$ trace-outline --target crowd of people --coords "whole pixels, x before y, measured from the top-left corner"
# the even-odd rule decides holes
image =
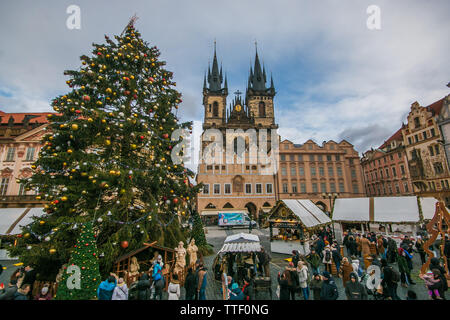
[[[376,299],[401,300],[398,293],[398,285],[409,289],[404,299],[411,300],[417,299],[417,294],[413,289],[416,284],[412,276],[412,270],[417,274],[419,270],[414,270],[413,255],[419,254],[421,265],[427,261],[427,255],[424,246],[427,239],[420,236],[414,238],[405,235],[399,244],[393,238],[372,232],[360,233],[349,230],[345,232],[342,245],[336,241],[329,227],[320,231],[311,238],[309,255],[303,256],[294,250],[290,261],[283,271],[278,273],[277,297],[281,300],[311,299],[318,300],[335,300],[339,298],[339,291],[336,282],[342,282],[347,300],[367,300],[371,296]],[[168,285],[162,271],[164,264],[160,255],[148,271],[140,273],[140,277],[128,287],[124,278],[113,273],[98,286],[97,295],[98,300],[161,300],[166,287],[168,300],[206,300],[207,276],[207,269],[200,260],[188,269],[183,282],[176,273],[171,276]],[[242,268],[228,274],[226,283],[227,297],[231,300],[254,300],[255,275],[267,276],[269,263],[272,258],[264,250],[246,260],[242,260]],[[13,273],[7,287],[0,287],[0,300],[52,300],[50,285],[45,284],[34,297],[32,293],[36,278],[36,271],[30,266],[18,269]],[[448,289],[447,272],[438,256],[442,250],[446,257],[450,257],[450,240],[445,236],[442,249],[438,244],[429,248],[434,254],[429,266],[430,274],[419,274],[425,285],[430,298],[435,300],[446,299],[445,294]],[[376,287],[367,287],[368,279],[373,280],[375,271],[368,272],[368,265],[379,266],[381,283]],[[185,296],[180,294],[183,285]]]
[[[345,249],[341,251],[341,246],[334,238],[330,228],[322,229],[312,237],[310,252],[307,256],[301,256],[295,249],[292,253],[291,261],[284,271],[278,273],[278,295],[281,300],[295,300],[297,295],[302,296],[305,301],[309,299],[311,290],[313,300],[337,300],[340,294],[335,281],[342,281],[347,300],[368,300],[370,295],[376,299],[401,300],[397,292],[398,284],[409,289],[405,299],[410,300],[417,299],[417,294],[410,286],[416,285],[411,276],[413,269],[413,254],[418,253],[422,264],[426,263],[427,255],[424,248],[426,240],[419,236],[414,239],[405,235],[399,245],[393,238],[372,232],[360,234],[354,231],[348,231],[344,233],[343,245]],[[418,276],[424,280],[430,299],[445,299],[445,292],[448,288],[445,268],[441,264],[437,256],[441,249],[446,257],[450,256],[450,241],[446,236],[443,249],[439,243],[430,249],[434,254],[429,267],[432,273]],[[381,283],[376,287],[367,285],[369,277],[373,284],[377,283],[374,279],[376,271],[372,267],[369,275],[366,271],[369,265],[379,266]],[[332,275],[333,271],[339,280],[334,279]],[[347,252],[343,257],[340,252]]]

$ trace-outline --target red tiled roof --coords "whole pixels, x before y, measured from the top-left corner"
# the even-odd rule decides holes
[[[56,114],[51,112],[33,113],[6,113],[2,111],[0,111],[1,122],[0,123],[3,124],[7,124],[11,116],[14,120],[14,123],[22,123],[26,115],[30,115],[37,116],[31,119],[30,119],[29,123],[48,123],[47,115],[50,114]]]
[[[433,103],[426,107],[427,109],[429,108],[433,110],[435,114],[435,115],[439,115],[443,105],[444,98],[441,99]]]
[[[401,141],[403,139],[402,136],[401,128],[400,128],[378,148],[381,149],[382,149],[389,145],[392,141]]]

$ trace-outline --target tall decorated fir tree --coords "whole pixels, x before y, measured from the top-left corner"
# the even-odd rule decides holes
[[[94,232],[92,223],[90,222],[82,226],[79,237],[76,244],[75,244],[67,267],[64,268],[62,279],[59,283],[56,298],[58,300],[88,300],[93,299],[97,296],[96,292],[101,280],[98,261],[98,252],[96,242],[96,237]]]
[[[120,256],[142,246],[143,242],[157,240],[160,245],[175,247],[179,240],[185,240],[179,226],[178,217],[186,214],[200,187],[192,185],[189,180],[194,174],[181,163],[174,163],[170,155],[182,138],[171,139],[174,130],[191,130],[191,123],[180,123],[174,113],[181,101],[181,94],[175,90],[171,72],[164,69],[165,62],[158,59],[160,53],[156,47],[151,47],[141,39],[141,34],[133,27],[133,19],[120,36],[115,36],[115,41],[106,36],[106,44],[93,44],[92,55],[82,55],[80,69],[65,71],[70,92],[53,99],[52,104],[57,114],[49,115],[48,133],[43,138],[44,145],[40,152],[38,160],[33,164],[34,173],[31,178],[21,180],[27,190],[38,190],[37,198],[49,201],[45,208],[46,214],[24,228],[18,246],[10,249],[11,254],[19,256],[24,263],[33,263],[40,273],[49,277],[56,275],[58,268],[69,260],[72,249],[80,232],[79,226],[92,220],[98,230],[97,243],[99,254],[100,271],[105,275],[111,270],[114,261]],[[182,150],[175,155],[183,156]]]

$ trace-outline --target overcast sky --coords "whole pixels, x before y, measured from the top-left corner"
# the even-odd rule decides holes
[[[346,138],[360,153],[371,147],[377,147],[400,127],[414,101],[426,106],[443,97],[450,92],[446,85],[450,80],[449,38],[450,30],[450,1],[400,1],[357,0],[340,1],[193,0],[97,1],[34,1],[5,0],[0,3],[0,110],[10,112],[53,111],[48,104],[52,98],[68,91],[62,70],[79,68],[80,64],[79,56],[90,53],[92,43],[104,43],[104,35],[120,34],[134,12],[140,17],[136,24],[144,39],[161,50],[161,59],[167,61],[167,69],[173,71],[177,87],[184,96],[180,113],[181,119],[202,121],[202,93],[203,75],[213,55],[213,43],[216,38],[218,58],[228,76],[229,92],[228,102],[232,99],[236,90],[245,91],[249,66],[255,55],[255,39],[258,44],[258,52],[268,72],[272,72],[277,93],[275,100],[275,113],[282,137],[297,143],[303,143],[310,138],[320,144],[325,140],[341,141]],[[66,8],[73,3],[81,8],[81,30],[69,30],[66,26],[67,17]],[[366,12],[368,5],[377,5],[381,10],[381,30],[369,30],[366,25],[368,16]]]

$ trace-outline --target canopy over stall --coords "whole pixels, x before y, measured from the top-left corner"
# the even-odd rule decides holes
[[[269,220],[271,248],[272,252],[285,253],[290,254],[294,249],[305,255],[309,253],[309,244],[307,241],[311,232],[321,227],[331,224],[331,219],[318,207],[310,200],[304,199],[287,199],[285,200],[279,200],[275,206],[271,211],[269,215]],[[274,235],[274,229],[278,229],[278,234]]]
[[[338,222],[363,223],[405,224],[416,224],[424,220],[428,220],[433,217],[435,204],[437,200],[433,198],[419,198],[415,196],[405,196],[401,197],[386,197],[356,198],[336,199],[332,217],[333,221]]]
[[[247,252],[245,253],[254,252],[261,252],[261,247],[259,238],[257,235],[245,233],[240,233],[233,235],[229,236],[225,239],[224,244],[219,252],[219,254],[230,252],[234,253],[241,252]]]

